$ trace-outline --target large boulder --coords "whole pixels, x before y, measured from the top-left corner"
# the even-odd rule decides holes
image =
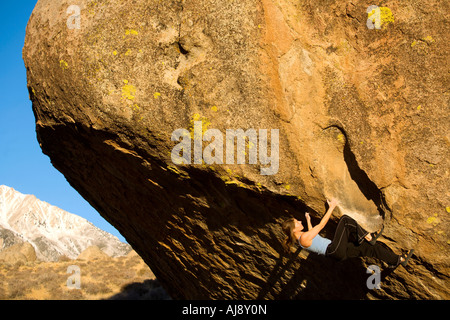
[[[105,259],[109,258],[109,255],[102,251],[98,246],[94,245],[88,247],[84,250],[78,255],[77,260],[85,260],[89,261],[99,259]]]
[[[18,243],[4,249],[0,251],[0,261],[10,264],[22,263],[27,262],[34,262],[36,259],[36,253],[34,247],[30,243],[26,242],[21,242],[23,243]]]
[[[234,1],[197,0],[163,1],[78,1],[78,7],[66,1],[39,0],[28,23],[23,53],[39,143],[56,168],[63,173],[72,186],[115,226],[146,262],[173,298],[412,298],[435,299],[448,298],[449,255],[449,189],[448,84],[446,4],[441,1],[389,1],[389,7],[367,9],[371,2],[339,1],[244,0]],[[370,231],[385,225],[383,241],[398,253],[407,248],[417,249],[407,268],[383,272],[380,290],[368,290],[366,266],[377,261],[357,259],[340,263],[309,255],[283,255],[281,245],[283,238],[279,223],[289,216],[301,218],[308,209],[317,220],[325,210],[325,200],[335,195],[341,203],[326,232],[331,238],[338,216],[348,214]],[[226,140],[226,129],[243,129],[250,137],[246,140]],[[244,141],[243,165],[229,148]],[[200,136],[205,134],[202,151]]]

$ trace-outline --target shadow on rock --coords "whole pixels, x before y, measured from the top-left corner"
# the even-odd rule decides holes
[[[301,254],[302,249],[298,248],[295,253],[281,256],[278,262],[272,270],[265,286],[262,286],[257,299],[297,299],[306,300],[310,299],[317,300],[344,300],[348,299],[352,300],[371,299],[369,295],[377,296],[377,292],[368,289],[366,282],[369,276],[366,271],[367,270],[363,260],[359,258],[353,258],[342,261],[336,261],[332,259],[312,254]],[[380,275],[382,283],[395,270],[393,269],[383,269]]]

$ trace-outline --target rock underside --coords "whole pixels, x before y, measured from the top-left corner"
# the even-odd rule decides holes
[[[173,298],[200,299],[307,299],[311,298],[384,299],[449,299],[449,227],[448,42],[447,1],[389,1],[380,10],[379,26],[367,28],[369,1],[215,0],[156,1],[79,0],[80,24],[67,1],[39,0],[28,23],[23,53],[39,143],[56,168],[64,174],[69,183],[119,231],[146,262]],[[303,218],[308,209],[316,223],[325,210],[326,198],[337,197],[341,204],[323,234],[331,238],[338,217],[347,213],[371,232],[384,225],[382,241],[397,253],[413,247],[415,252],[407,267],[390,270],[379,261],[358,258],[340,262],[303,252],[282,253],[280,222],[289,217]],[[170,153],[178,142],[171,139],[173,132],[181,127],[195,134],[195,121],[202,121],[201,133],[217,128],[224,136],[227,129],[279,130],[279,145],[270,145],[275,136],[269,134],[269,150],[279,157],[279,166],[274,174],[260,174],[268,163],[247,164],[174,164]],[[371,264],[381,265],[381,290],[368,290],[366,267]],[[246,154],[262,146],[246,141]]]

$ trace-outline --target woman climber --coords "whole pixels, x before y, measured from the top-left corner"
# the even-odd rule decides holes
[[[377,241],[383,229],[373,233],[366,232],[354,219],[344,214],[339,220],[334,237],[332,241],[319,235],[319,232],[324,228],[338,203],[335,198],[330,201],[327,200],[329,208],[319,224],[313,227],[311,223],[311,219],[308,213],[305,214],[308,230],[303,232],[304,228],[302,222],[294,218],[290,218],[282,223],[282,228],[287,237],[283,245],[286,252],[289,252],[291,246],[296,242],[303,248],[309,251],[322,255],[328,256],[341,261],[353,257],[372,257],[386,262],[390,267],[394,268],[401,264],[405,266],[412,255],[414,250],[409,250],[408,254],[396,255],[394,252]]]

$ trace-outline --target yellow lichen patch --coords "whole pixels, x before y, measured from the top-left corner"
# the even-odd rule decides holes
[[[436,41],[431,37],[433,36],[427,36],[421,39],[426,42],[428,43],[426,44],[430,44]]]
[[[291,188],[290,184],[287,184],[283,187],[287,190],[290,190]]]
[[[68,63],[66,61],[62,60],[60,60],[60,67],[63,69],[67,69],[68,67]]]
[[[229,168],[228,168],[224,171],[226,171],[228,175],[224,175],[220,176],[220,179],[225,182],[225,184],[229,185],[233,184],[238,186],[241,187],[246,187],[246,185],[242,182],[238,179],[240,179],[239,175]]]
[[[440,218],[439,220],[438,215],[436,212],[433,216],[428,218],[427,221],[428,224],[433,224],[431,225],[435,226],[440,223]]]
[[[380,7],[374,9],[370,12],[368,14],[368,18],[371,19],[375,20],[375,25],[379,24],[380,27],[384,29],[391,23],[395,21],[394,17],[390,9],[386,7]],[[379,16],[379,23],[377,20],[377,16],[371,17],[377,13],[378,8],[380,17]]]
[[[202,123],[202,135],[208,130],[208,126],[212,123],[205,117],[204,117],[197,113],[196,112],[193,116],[193,117],[190,122],[189,130],[191,134],[191,138],[194,138],[194,122],[199,121],[203,122]]]
[[[447,213],[450,213],[450,208],[448,205],[446,208]]]
[[[113,52],[114,57],[115,56],[119,53],[115,50]]]
[[[124,84],[125,84],[122,88],[122,98],[125,99],[132,100],[135,98],[136,88],[132,85],[128,84],[128,80],[123,80]]]
[[[132,50],[130,49],[129,49],[125,52],[125,56],[127,56],[131,54]]]
[[[189,178],[189,174],[187,172],[180,170],[176,167],[171,165],[170,165],[166,167],[168,168],[167,169],[172,172],[179,176],[183,177],[184,178]]]
[[[435,41],[432,36],[428,36],[415,40],[411,43],[411,47],[414,48],[416,48],[418,50],[425,50],[425,48],[435,42]]]
[[[341,142],[345,142],[345,136],[341,133],[337,135],[337,139]]]
[[[126,35],[138,35],[138,31],[137,31],[133,29],[127,29],[125,32]]]
[[[421,110],[422,106],[420,104],[417,108],[417,110]]]
[[[217,110],[217,106],[212,106],[211,109],[213,112],[217,112],[218,108]]]
[[[386,7],[380,7],[381,18],[382,26],[386,27],[389,24],[394,22],[395,20],[393,15],[390,9]]]
[[[427,219],[427,223],[430,224],[434,223],[436,221],[436,217],[430,217]]]
[[[241,187],[245,187],[245,186],[242,182],[234,180],[229,180],[224,182],[226,183],[224,184],[231,185],[233,184],[238,186]]]
[[[161,93],[157,92],[156,92],[153,94],[154,98],[154,99],[158,99],[161,95]]]

